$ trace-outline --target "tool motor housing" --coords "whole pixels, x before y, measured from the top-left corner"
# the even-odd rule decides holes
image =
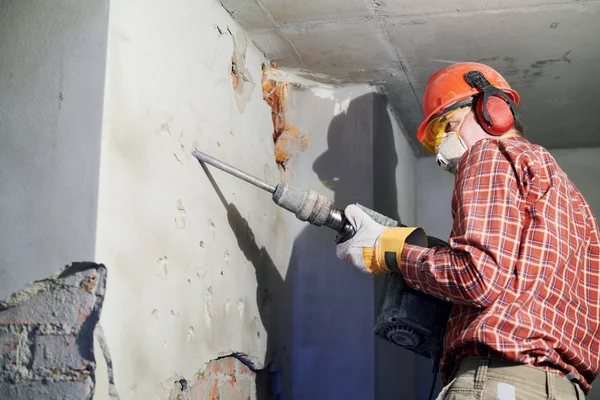
[[[442,356],[443,342],[446,324],[453,304],[410,288],[400,273],[385,274],[383,289],[376,313],[374,333],[381,338],[432,360],[436,370]],[[360,205],[358,206],[377,222],[387,227],[406,227],[398,222]],[[428,236],[428,247],[449,246],[446,242],[434,237]]]
[[[451,308],[451,304],[413,289],[407,285],[401,274],[393,273],[385,276],[384,286],[376,313],[376,319],[374,329],[374,333],[381,338],[432,360],[437,367],[442,355],[443,342],[445,327]]]

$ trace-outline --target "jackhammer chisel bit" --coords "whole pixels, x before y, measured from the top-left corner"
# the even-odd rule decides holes
[[[312,190],[300,190],[282,182],[273,186],[224,162],[214,158],[206,154],[196,150],[191,154],[201,162],[209,164],[258,187],[272,194],[273,201],[279,206],[295,214],[299,220],[308,222],[313,225],[318,226],[326,226],[338,232],[339,234],[336,241],[340,243],[352,237],[355,233],[355,229],[346,219],[342,210],[335,207],[330,199]]]

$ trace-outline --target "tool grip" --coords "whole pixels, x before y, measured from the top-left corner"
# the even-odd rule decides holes
[[[381,225],[388,227],[407,227],[407,226],[374,211],[359,204],[358,205],[361,209],[374,220]],[[342,228],[338,230],[338,234],[336,238],[336,244],[342,243],[352,238],[356,233],[355,229],[344,216],[342,210],[341,212],[343,219]],[[447,247],[449,244],[445,241],[433,236],[427,236],[428,243],[428,247]]]
[[[342,228],[338,231],[338,235],[336,237],[336,244],[339,244],[345,242],[353,237],[356,233],[356,231],[353,225],[348,222],[348,220],[344,218],[343,224]]]
[[[390,227],[405,226],[398,223],[399,222],[392,219],[376,212],[370,209],[359,204],[356,205],[360,208],[370,217],[376,222],[384,226]],[[343,224],[342,229],[338,230],[338,234],[336,238],[336,244],[342,243],[352,238],[356,234],[356,230],[344,216],[343,219]]]

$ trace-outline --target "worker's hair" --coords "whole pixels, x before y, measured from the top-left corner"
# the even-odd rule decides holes
[[[524,133],[525,129],[525,127],[518,117],[516,116],[515,115],[514,122],[514,127],[515,129],[521,137],[525,137]]]

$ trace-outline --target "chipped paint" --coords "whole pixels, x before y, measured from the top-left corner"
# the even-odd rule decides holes
[[[253,79],[246,65],[247,38],[244,32],[240,29],[233,38],[234,44],[234,51],[232,57],[230,74],[234,91],[234,95],[239,111],[243,113],[250,99],[255,86]]]
[[[286,170],[292,157],[296,154],[305,150],[310,142],[310,133],[304,134],[298,126],[292,125],[287,123],[285,105],[290,84],[288,82],[265,78],[270,75],[268,71],[277,68],[273,62],[268,67],[264,64],[263,69],[263,81],[262,86],[263,98],[271,108],[272,112],[273,129],[273,139],[275,147],[274,152],[276,163]]]
[[[316,96],[320,98],[325,99],[335,100],[334,93],[333,89],[328,87],[315,87],[310,89],[312,93]]]
[[[296,154],[303,151],[308,147],[311,137],[310,133],[305,136],[302,135],[299,128],[295,126],[287,126],[279,136],[275,144],[275,156],[276,162],[286,168],[291,157]]]
[[[346,114],[351,101],[350,97],[346,99],[341,101],[336,101],[335,105],[334,106],[334,116],[337,116],[343,113]]]
[[[96,276],[86,276],[80,283],[80,287],[86,291],[88,292],[92,292],[94,290],[95,286]]]

